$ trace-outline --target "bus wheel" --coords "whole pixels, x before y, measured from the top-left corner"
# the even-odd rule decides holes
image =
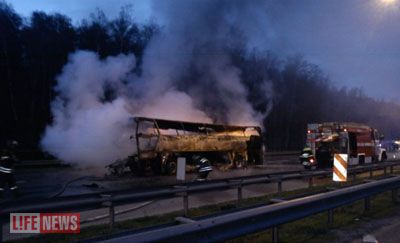
[[[176,161],[168,161],[164,166],[164,174],[168,175],[172,175],[176,173],[177,169],[177,165]]]
[[[152,170],[152,172],[156,175],[161,175],[162,173],[162,167],[160,162],[156,159],[152,161],[151,162],[150,166]]]
[[[134,162],[133,162],[129,164],[129,168],[133,175],[139,176],[143,176],[145,171],[144,165],[141,163],[137,161],[136,161]]]

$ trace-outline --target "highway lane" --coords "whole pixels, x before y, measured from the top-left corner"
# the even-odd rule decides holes
[[[93,169],[83,169],[71,167],[52,167],[30,168],[19,167],[16,174],[18,187],[19,185],[22,196],[18,199],[41,198],[52,197],[62,191],[64,192],[60,195],[78,195],[83,193],[100,192],[110,190],[120,190],[137,188],[138,190],[165,185],[171,185],[176,184],[176,180],[175,176],[132,177],[131,175],[126,175],[120,178],[104,176],[104,171],[100,171]],[[274,172],[282,172],[290,170],[299,170],[303,168],[297,161],[297,156],[293,156],[291,161],[287,157],[283,158],[275,157],[266,164],[257,168],[237,169],[225,172],[214,170],[210,175],[210,180],[269,173]],[[156,215],[174,211],[181,210],[182,206],[182,198],[174,198],[165,200],[153,201],[141,207],[142,203],[135,203],[116,207],[116,211],[129,210],[136,207],[140,207],[140,209],[115,217],[117,221],[146,216]],[[197,207],[205,205],[211,205],[216,203],[225,201],[230,198],[234,200],[236,196],[236,190],[226,190],[215,195],[215,192],[208,192],[190,196],[190,203],[191,207]],[[276,186],[274,182],[271,184],[247,186],[243,191],[243,197],[252,197],[276,191]],[[82,220],[89,220],[95,217],[107,214],[108,209],[100,209],[82,212]],[[306,186],[307,183],[299,180],[285,184],[285,188],[296,188]],[[8,226],[4,224],[3,231],[7,239],[18,239],[27,235],[10,235],[8,232]],[[84,224],[83,226],[93,225],[107,222],[107,219],[103,219]],[[196,174],[188,174],[187,181],[191,181],[195,178]],[[66,188],[66,184],[71,181],[72,181]],[[281,163],[283,159],[286,163]]]
[[[126,205],[116,207],[115,212],[124,211],[130,211],[115,218],[119,221],[131,218],[135,218],[147,216],[157,215],[174,211],[182,210],[182,198],[175,198],[156,200],[147,202],[133,203]],[[236,200],[237,192],[235,189],[229,190],[214,192],[207,192],[191,195],[189,201],[190,207],[195,207],[207,205],[211,205],[229,200]],[[276,183],[266,183],[268,184],[263,184],[248,186],[243,189],[243,198],[258,196],[272,193],[277,191]],[[284,183],[283,190],[290,190],[308,187],[308,180],[291,180]],[[107,215],[109,209],[100,209],[96,210],[93,210],[82,212],[82,220],[85,221],[101,216]],[[255,171],[260,171],[265,173],[265,168],[261,167],[253,170],[249,169],[234,170],[226,174],[227,177],[232,177],[232,173],[239,173],[236,171],[241,171],[241,175],[246,172],[249,175],[256,173]],[[105,219],[97,220],[83,225],[91,225],[108,222],[106,217]],[[112,179],[108,179],[107,182],[115,186],[115,183],[120,183],[125,179],[116,180]],[[289,167],[284,167],[287,165],[283,165],[279,168],[283,171],[287,171]],[[302,167],[298,165],[291,165],[289,169],[293,170],[293,166]],[[136,178],[130,178],[134,183]],[[7,227],[3,229],[7,232]],[[129,181],[129,178],[124,180]]]
[[[63,167],[52,167],[30,168],[18,167],[16,173],[17,183],[20,188],[21,197],[26,198],[43,198],[55,196],[76,195],[87,193],[120,190],[147,190],[167,185],[174,185],[178,183],[174,175],[168,176],[157,176],[135,177],[128,173],[120,177],[114,176],[105,176],[105,170],[93,169],[85,169],[65,166]],[[213,181],[222,179],[256,175],[269,173],[284,172],[297,170],[299,171],[304,170],[297,160],[297,156],[292,155],[291,157],[285,156],[276,156],[269,158],[265,164],[253,167],[244,168],[240,168],[228,171],[221,171],[216,168],[209,176],[209,180]],[[196,177],[196,173],[187,174],[186,182],[192,182]]]
[[[17,183],[20,189],[20,197],[25,198],[44,198],[56,195],[73,195],[85,193],[106,191],[113,190],[122,190],[148,188],[166,185],[173,185],[177,183],[175,176],[161,176],[133,177],[129,172],[122,177],[110,176],[105,176],[106,171],[93,168],[89,169],[62,166],[28,167],[19,166],[16,171],[16,175]],[[278,156],[268,157],[266,163],[261,166],[235,169],[230,171],[222,171],[215,169],[209,176],[209,180],[242,176],[246,176],[276,172],[282,172],[290,170],[301,170],[302,166],[297,161],[297,156]],[[187,182],[193,181],[196,177],[196,173],[189,173],[186,180]],[[6,197],[11,198],[10,193],[7,193]],[[50,164],[47,160],[45,164]]]
[[[159,215],[176,211],[181,211],[183,207],[183,202],[181,197],[177,197],[175,198],[149,201],[137,203],[133,203],[115,207],[115,212],[124,211],[128,211],[130,212],[115,216],[115,220],[118,222],[130,219]],[[228,190],[207,192],[190,195],[189,200],[189,206],[192,208],[209,205],[213,205],[231,200],[236,200],[237,196],[237,190],[235,189]],[[105,224],[109,222],[109,218],[108,217],[98,220],[92,220],[97,217],[108,215],[109,209],[107,208],[85,211],[81,212],[81,221],[90,221],[92,222],[83,223],[80,227],[85,227],[94,225]],[[268,183],[266,184],[261,184],[248,186],[243,188],[243,198],[255,197],[273,193],[277,191],[276,183]],[[283,190],[293,190],[308,187],[308,180],[292,180],[284,183]],[[23,234],[9,234],[9,225],[5,224],[3,227],[3,234],[6,240],[13,240],[27,237],[29,235]]]

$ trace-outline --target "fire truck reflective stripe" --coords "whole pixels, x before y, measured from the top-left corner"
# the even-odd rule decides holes
[[[0,188],[0,191],[4,191],[4,189],[2,188]]]
[[[8,156],[2,156],[1,159],[3,160],[11,158]]]
[[[10,190],[14,190],[18,189],[18,186],[14,186],[10,188]]]
[[[347,163],[348,155],[346,154],[334,154],[334,161],[333,176],[333,180],[336,181],[343,182],[347,180]]]
[[[357,143],[357,146],[360,147],[366,147],[373,146],[373,143]]]

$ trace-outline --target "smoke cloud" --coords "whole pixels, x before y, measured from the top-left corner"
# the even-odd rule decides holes
[[[56,99],[52,102],[53,124],[47,127],[42,143],[43,148],[60,159],[70,162],[85,163],[89,165],[98,163],[102,165],[121,156],[128,156],[133,147],[129,142],[129,131],[128,124],[130,115],[127,111],[128,101],[122,96],[111,101],[105,102],[105,89],[111,87],[118,91],[124,86],[123,82],[128,76],[135,63],[135,58],[131,56],[124,56],[110,57],[101,62],[96,54],[90,52],[80,51],[70,56],[69,62],[64,68],[62,73],[58,78],[58,84],[55,89],[59,94]]]
[[[94,53],[86,51],[78,51],[70,55],[69,61],[57,78],[58,83],[56,87],[58,95],[52,103],[53,123],[47,127],[42,140],[42,148],[64,161],[77,163],[81,165],[105,165],[117,159],[123,158],[135,152],[135,147],[129,136],[133,134],[134,130],[129,117],[142,116],[177,120],[225,123],[239,125],[260,125],[265,115],[255,111],[248,101],[248,92],[241,79],[241,70],[233,64],[230,55],[231,51],[250,42],[249,37],[244,30],[247,20],[250,25],[255,23],[251,21],[252,12],[256,10],[254,1],[216,1],[204,0],[200,1],[156,1],[155,11],[165,24],[159,34],[152,38],[144,53],[142,67],[143,73],[139,75],[132,71],[136,68],[135,55],[122,55],[101,59]],[[237,24],[245,15],[248,19]]]

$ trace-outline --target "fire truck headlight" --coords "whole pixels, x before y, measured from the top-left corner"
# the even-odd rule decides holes
[[[314,163],[315,162],[314,159],[311,158],[310,161],[310,163]]]

